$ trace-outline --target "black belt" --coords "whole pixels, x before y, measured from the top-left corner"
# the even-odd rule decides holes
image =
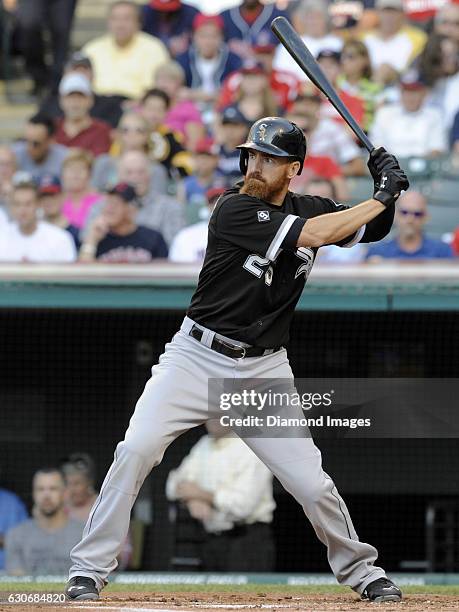
[[[277,352],[282,347],[278,347],[273,349],[265,349],[261,347],[249,346],[251,347],[243,347],[229,343],[219,338],[215,335],[210,348],[224,355],[235,359],[262,356]],[[205,332],[194,324],[189,333],[189,335],[200,342],[204,333]]]

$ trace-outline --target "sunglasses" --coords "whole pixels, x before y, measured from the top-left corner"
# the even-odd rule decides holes
[[[145,128],[137,127],[133,127],[123,126],[125,127],[121,127],[120,130],[122,133],[126,133],[133,132],[140,134],[144,134],[146,133],[146,129]]]
[[[422,211],[411,211],[404,209],[399,209],[400,214],[404,215],[402,216],[406,216],[410,215],[415,217],[416,218],[422,218],[424,217],[426,213]]]

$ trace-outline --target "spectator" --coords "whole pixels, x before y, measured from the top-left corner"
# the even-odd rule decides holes
[[[236,147],[246,140],[251,123],[243,114],[238,107],[234,105],[223,109],[220,118],[220,123],[217,127],[216,134],[216,139],[219,145],[219,162],[218,169],[221,174],[226,177],[229,182],[233,182],[241,178],[241,173],[239,165],[240,156],[239,151]]]
[[[136,224],[135,217],[139,204],[135,190],[132,186],[126,183],[119,183],[107,192],[105,202],[100,215],[96,217],[89,227],[80,251],[80,260],[86,262],[92,262],[96,260],[109,263],[149,263],[157,258],[166,258],[168,253],[167,246],[161,234],[154,230]]]
[[[70,551],[82,537],[82,524],[68,518],[64,509],[64,498],[65,486],[62,474],[57,468],[42,468],[35,473],[33,480],[34,517],[15,527],[7,533],[5,542],[6,562],[6,569],[8,574],[17,576],[26,575],[61,575],[67,573],[71,565]]]
[[[36,186],[31,182],[23,182],[15,186],[12,193],[10,211],[12,221],[2,232],[0,239],[0,261],[6,262],[61,263],[74,261],[76,257],[75,243],[69,233],[44,221],[38,220],[39,201]]]
[[[57,120],[55,139],[58,143],[68,147],[77,147],[85,150],[96,156],[107,152],[111,146],[110,126],[106,122],[90,117],[90,110],[94,101],[90,82],[84,75],[76,73],[70,73],[64,76],[59,86],[60,104],[64,114],[63,118]]]
[[[0,209],[3,213],[8,204],[8,202],[13,186],[13,177],[17,169],[17,164],[15,155],[11,147],[4,145],[0,145]]]
[[[86,523],[93,505],[97,497],[97,493],[95,489],[95,466],[91,457],[86,453],[77,452],[70,455],[64,462],[62,466],[66,487],[66,500],[65,509],[68,516],[72,519],[82,523]]]
[[[377,28],[373,31],[365,34],[363,40],[368,49],[371,60],[374,80],[384,86],[397,80],[399,76],[409,65],[412,60],[420,54],[427,40],[426,34],[416,27],[407,25],[402,0],[376,0],[375,6],[378,11],[379,20]]]
[[[50,224],[58,227],[69,232],[73,239],[75,244],[76,250],[78,250],[80,245],[79,236],[79,228],[69,223],[68,219],[62,214],[63,201],[61,183],[59,177],[51,176],[43,176],[38,187],[39,203],[43,216],[43,220]]]
[[[124,113],[117,128],[115,141],[111,149],[110,154],[99,156],[95,161],[93,169],[92,183],[98,191],[104,191],[109,185],[113,185],[119,180],[118,169],[118,163],[120,156],[129,151],[137,151],[148,154],[150,150],[150,128],[148,123],[144,116],[137,112],[129,111]],[[155,184],[156,193],[166,193],[168,185],[167,173],[164,167],[154,161],[151,161],[152,170],[152,174]]]
[[[341,73],[338,77],[337,84],[340,90],[361,99],[364,105],[364,114],[362,124],[367,133],[372,124],[377,105],[381,98],[382,86],[372,80],[372,71],[370,59],[366,45],[362,41],[355,39],[348,39],[344,45],[341,54]]]
[[[277,9],[274,4],[264,4],[259,0],[243,0],[239,5],[220,13],[224,23],[225,40],[229,43],[231,50],[242,58],[250,58],[252,47],[258,43],[268,44],[269,43],[278,44],[278,40],[272,32],[270,27],[273,19],[286,13]]]
[[[363,101],[360,97],[342,90],[338,85],[338,81],[341,71],[341,60],[340,53],[332,50],[323,50],[317,55],[317,60],[322,70],[330,82],[337,91],[339,96],[346,106],[356,121],[361,125],[363,124],[364,114],[365,110]],[[345,122],[330,102],[324,97],[321,107],[321,116],[330,118],[344,125]]]
[[[459,110],[454,119],[453,126],[451,132],[451,147],[454,158],[459,158]]]
[[[183,228],[175,237],[172,243],[169,254],[169,260],[176,263],[202,263],[204,259],[207,246],[208,230],[208,222],[213,208],[220,195],[224,193],[226,189],[220,188],[211,188],[206,193],[206,200],[207,206],[200,209],[200,221],[188,227]]]
[[[103,121],[115,128],[118,123],[122,114],[122,103],[128,99],[124,96],[116,95],[112,96],[98,95],[92,91],[93,100],[93,104],[90,110],[90,116]],[[71,57],[69,61],[65,66],[64,75],[71,74],[80,74],[86,77],[91,84],[91,90],[94,77],[91,60],[81,52],[77,51]],[[43,101],[39,111],[54,119],[61,118],[63,114],[60,104],[58,91],[49,94]]]
[[[308,154],[317,157],[328,157],[340,166],[345,176],[357,176],[365,174],[365,165],[356,144],[345,127],[332,120],[320,117],[321,98],[317,95],[308,94],[299,96],[291,108],[290,114],[302,118],[302,128],[306,135],[308,144]]]
[[[5,537],[7,532],[27,519],[28,515],[25,506],[18,496],[11,492],[1,487],[0,488],[0,571],[5,569],[5,553],[4,549],[5,543]]]
[[[249,59],[241,70],[242,79],[237,93],[235,97],[238,108],[249,121],[253,122],[263,117],[270,116],[277,116],[279,113],[275,98],[269,87],[269,77],[262,64],[258,64]]]
[[[168,59],[168,53],[162,42],[146,33],[139,31],[140,27],[139,7],[134,1],[124,0],[117,0],[109,7],[108,22],[108,34],[98,38],[86,44],[83,49],[84,54],[90,58],[94,72],[93,90],[98,94],[111,96],[120,95],[128,98],[139,99],[153,84],[153,76],[157,67]]]
[[[300,81],[292,72],[284,70],[278,70],[273,67],[274,55],[276,47],[272,42],[267,44],[256,44],[252,49],[255,63],[260,64],[269,78],[269,89],[274,95],[276,103],[281,109],[285,111],[298,95],[300,90]],[[217,105],[220,110],[235,103],[243,77],[243,73],[239,70],[231,74],[224,82],[219,97]]]
[[[77,0],[18,0],[17,18],[21,35],[21,49],[25,59],[27,69],[34,82],[33,94],[40,96],[51,86],[56,92],[67,56],[73,18]],[[52,51],[52,61],[48,67],[45,60],[46,56],[43,34],[43,28],[49,29]]]
[[[366,245],[358,242],[354,244],[350,243],[344,247],[333,245],[327,245],[323,246],[318,250],[317,257],[317,263],[345,264],[362,262],[365,258],[366,252]],[[326,198],[336,201],[338,198],[333,183],[329,180],[321,178],[312,178],[300,193],[303,194],[309,194]]]
[[[448,2],[441,7],[436,13],[434,21],[434,32],[444,36],[453,40],[459,45],[459,4],[452,2]]]
[[[342,47],[342,40],[330,32],[330,21],[327,9],[327,4],[319,0],[307,0],[300,3],[297,8],[293,11],[292,18],[292,23],[315,58],[320,52],[325,49],[339,52]],[[306,78],[304,73],[294,61],[283,46],[279,45],[276,52],[274,60],[274,68],[281,70],[292,71],[302,83]]]
[[[53,121],[44,115],[37,114],[29,119],[25,127],[25,141],[20,141],[13,144],[12,148],[17,160],[17,166],[19,170],[29,173],[38,181],[44,174],[60,175],[62,167],[62,163],[67,153],[67,148],[54,142],[54,138],[55,129]]]
[[[167,113],[170,107],[170,99],[166,92],[158,89],[152,89],[147,92],[142,100],[141,113],[148,123],[150,134],[150,148],[149,152],[150,156],[154,161],[163,165],[171,179],[178,179],[189,175],[192,171],[190,152],[185,149],[183,145],[183,136],[177,132],[170,130],[164,123]]]
[[[400,82],[400,102],[382,107],[377,111],[371,133],[371,139],[384,147],[399,158],[414,156],[427,157],[439,156],[447,151],[447,139],[441,114],[437,109],[428,107],[424,103],[428,91],[425,85],[416,73],[407,73]]]
[[[177,469],[170,472],[166,485],[166,494],[169,500],[180,500],[187,508],[190,514],[203,525],[206,533],[201,552],[204,571],[272,571],[274,566],[274,545],[270,526],[275,506],[272,489],[272,474],[236,434],[228,435],[227,429],[215,419],[205,423],[209,434],[201,438]]]
[[[119,176],[121,181],[132,184],[136,191],[139,205],[135,219],[137,224],[156,230],[162,235],[168,245],[177,233],[185,224],[184,206],[174,198],[158,193],[151,170],[151,164],[145,154],[137,151],[126,152],[120,159],[119,166]]]
[[[150,0],[150,2],[142,7],[142,14],[143,30],[151,35],[161,39],[172,55],[174,57],[186,52],[190,42],[192,29],[193,19],[200,13],[196,8],[185,3],[180,0]]]
[[[100,201],[101,197],[91,186],[90,181],[93,162],[92,157],[89,153],[80,149],[73,149],[69,153],[64,161],[62,175],[62,179],[64,195],[63,199],[62,212],[67,221],[79,230],[84,227],[92,207]]]
[[[209,137],[198,142],[193,156],[194,168],[193,175],[184,179],[182,186],[180,197],[181,201],[187,204],[199,204],[206,203],[206,192],[212,187],[223,186],[225,182],[224,177],[218,172],[219,156],[219,147]]]
[[[453,251],[455,255],[455,256],[459,257],[459,226],[455,231],[453,235],[453,239],[451,245]]]
[[[445,243],[425,235],[423,229],[428,217],[426,198],[420,192],[410,191],[401,196],[398,201],[395,218],[395,224],[397,232],[395,239],[370,245],[366,258],[373,263],[387,258],[398,259],[424,259],[449,258],[453,256],[452,248]]]
[[[165,125],[170,129],[179,133],[183,136],[186,148],[192,150],[199,139],[205,136],[205,131],[200,112],[195,103],[189,98],[189,94],[185,87],[185,73],[181,65],[176,62],[171,61],[160,66],[155,74],[155,87],[164,91],[168,94],[171,102],[168,112],[165,119]]]
[[[213,16],[197,15],[193,22],[193,35],[192,44],[187,51],[177,57],[177,61],[182,67],[185,72],[186,87],[191,87],[190,98],[203,104],[210,104],[215,102],[217,94],[225,78],[234,71],[239,69],[242,64],[240,57],[230,51],[223,38],[223,19],[219,16]]]

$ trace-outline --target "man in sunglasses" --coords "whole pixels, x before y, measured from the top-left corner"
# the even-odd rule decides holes
[[[60,176],[63,161],[68,151],[67,147],[60,144],[55,143],[54,138],[55,129],[53,120],[40,113],[38,113],[28,120],[24,130],[24,139],[13,144],[12,148],[16,157],[18,170],[26,172],[33,176],[34,180],[38,182],[46,175]]]
[[[423,229],[428,218],[426,198],[420,193],[415,191],[410,191],[399,197],[395,218],[395,223],[397,230],[396,236],[391,240],[370,245],[367,255],[369,261],[376,262],[382,258],[399,259],[417,259],[450,258],[454,256],[451,247],[440,240],[425,236]]]

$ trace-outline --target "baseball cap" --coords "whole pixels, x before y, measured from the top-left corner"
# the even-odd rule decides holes
[[[81,73],[73,72],[74,73],[69,73],[62,78],[59,87],[59,95],[64,96],[74,93],[80,93],[84,95],[88,96],[92,95],[91,85],[88,79]]]
[[[54,175],[45,175],[41,177],[38,186],[38,191],[39,195],[55,195],[61,193],[62,189],[61,186],[61,182],[58,176]]]
[[[400,78],[400,84],[402,88],[409,90],[416,90],[423,89],[427,86],[425,82],[417,70],[411,70],[403,74]]]
[[[340,62],[341,54],[337,51],[330,49],[324,49],[319,52],[317,56],[317,60],[319,60],[325,58],[329,58],[335,60],[336,62]]]
[[[250,59],[245,61],[239,71],[243,74],[266,74],[266,70],[264,66],[259,62]]]
[[[111,187],[107,188],[105,192],[110,195],[118,195],[124,202],[129,203],[133,203],[138,204],[138,197],[135,188],[131,184],[122,182],[115,185]]]
[[[209,137],[205,137],[200,139],[197,143],[195,149],[195,153],[199,154],[218,155],[218,148],[213,139]]]
[[[376,0],[375,4],[375,8],[378,9],[391,9],[403,11],[403,0]]]
[[[181,6],[181,0],[151,0],[150,3],[151,8],[159,11],[168,12],[172,12],[178,10]]]
[[[90,58],[80,51],[76,51],[78,52],[73,53],[70,58],[67,64],[67,68],[70,69],[82,66],[91,69],[92,65]]]
[[[210,23],[215,25],[219,29],[222,31],[224,30],[224,23],[222,17],[218,15],[211,15],[197,14],[193,20],[192,25],[193,30],[197,30],[201,27]]]
[[[240,110],[236,105],[226,106],[222,111],[222,124],[242,124],[251,125],[251,123]]]

